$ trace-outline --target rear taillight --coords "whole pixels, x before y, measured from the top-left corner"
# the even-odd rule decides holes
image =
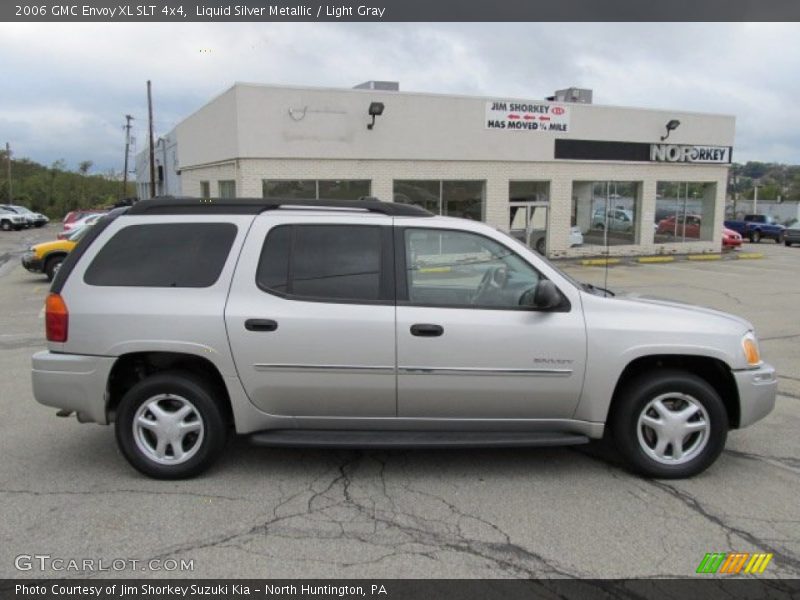
[[[62,297],[56,293],[50,293],[47,298],[45,311],[46,333],[47,340],[51,342],[67,342],[68,330],[69,315],[67,307]]]

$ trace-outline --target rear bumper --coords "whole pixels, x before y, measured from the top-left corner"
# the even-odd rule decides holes
[[[41,351],[32,356],[32,375],[33,393],[37,402],[44,405],[76,412],[82,421],[92,421],[102,424],[107,424],[106,405],[106,392],[109,373],[117,358],[54,353],[47,351]]]
[[[746,427],[767,416],[774,409],[777,390],[777,380],[775,369],[767,363],[756,369],[733,372],[739,393],[740,403],[740,427]]]

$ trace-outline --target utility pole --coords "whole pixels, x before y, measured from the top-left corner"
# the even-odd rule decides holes
[[[126,124],[124,127],[126,131],[125,152],[124,162],[123,183],[122,191],[120,199],[124,199],[127,191],[128,166],[130,141],[131,120],[133,120],[133,116],[129,115],[125,115],[126,120]]]
[[[753,214],[757,214],[758,195],[759,182],[754,180],[754,194],[752,206],[752,212]]]
[[[10,144],[8,141],[6,144],[6,153],[7,171],[8,193],[8,199],[9,205],[13,203],[12,187],[11,172],[11,153]]]
[[[149,159],[150,181],[150,198],[155,197],[156,193],[155,178],[154,142],[153,125],[152,94],[151,96],[151,82],[149,79],[147,82],[148,110],[149,118]]]

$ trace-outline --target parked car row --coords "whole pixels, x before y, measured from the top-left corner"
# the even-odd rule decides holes
[[[25,207],[20,205],[0,204],[0,229],[7,231],[14,229],[19,230],[24,228],[41,227],[47,224],[49,220],[46,216],[40,213],[36,213]]]
[[[65,258],[78,242],[90,229],[91,225],[83,225],[70,232],[66,238],[61,238],[59,233],[59,239],[34,245],[22,257],[22,264],[24,268],[33,273],[44,273],[49,281],[52,281]]]
[[[787,247],[791,246],[793,244],[800,244],[800,220],[795,219],[787,224],[784,238],[784,242]]]
[[[772,215],[751,214],[745,216],[743,220],[728,220],[724,221],[724,226],[737,232],[744,237],[748,238],[750,242],[758,243],[764,238],[772,239],[777,243],[784,243],[786,227],[778,223]]]

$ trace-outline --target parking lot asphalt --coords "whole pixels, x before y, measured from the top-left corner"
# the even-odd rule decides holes
[[[800,247],[787,248],[767,242],[744,247],[765,253],[764,260],[620,266],[609,268],[567,266],[567,271],[580,279],[621,292],[642,293],[705,305],[739,314],[755,323],[765,359],[778,368],[780,396],[775,411],[759,424],[730,434],[725,452],[709,470],[693,479],[678,481],[644,480],[623,470],[601,443],[582,447],[462,451],[334,451],[255,448],[242,439],[232,441],[223,459],[206,476],[183,482],[161,482],[143,478],[117,452],[112,428],[63,419],[33,400],[30,381],[30,354],[45,347],[42,306],[48,288],[44,277],[28,273],[19,264],[20,253],[33,242],[54,238],[55,226],[41,230],[0,233],[0,497],[4,511],[0,524],[0,577],[348,577],[361,578],[468,577],[656,577],[693,575],[706,552],[766,552],[775,554],[763,577],[800,577],[800,318]],[[15,557],[36,554],[66,559],[129,562],[123,571],[16,570]],[[173,565],[164,559],[193,560],[193,571],[150,570]]]

